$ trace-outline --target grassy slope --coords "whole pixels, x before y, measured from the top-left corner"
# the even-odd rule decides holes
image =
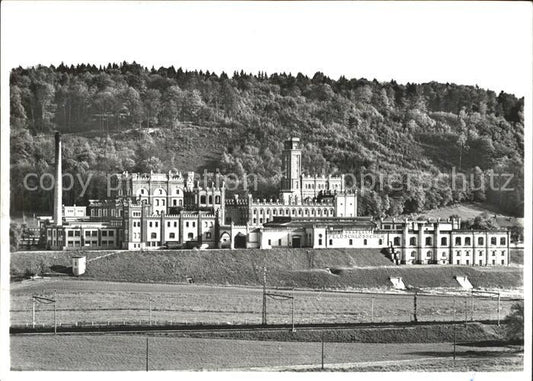
[[[458,287],[454,276],[467,275],[474,287],[496,287],[500,288],[521,287],[523,280],[522,268],[510,267],[485,268],[481,267],[449,266],[395,266],[378,250],[332,249],[328,250],[296,249],[273,249],[271,250],[232,250],[120,252],[111,256],[88,263],[86,278],[138,282],[185,282],[190,275],[196,283],[216,284],[255,285],[262,284],[263,267],[267,266],[269,283],[274,286],[325,288],[343,288],[390,287],[389,276],[401,276],[405,284],[415,287]],[[23,275],[28,268],[50,268],[58,273],[67,272],[70,265],[70,252],[24,252],[11,254],[11,273],[14,279]],[[104,254],[103,252],[88,253],[89,258]],[[325,269],[331,268],[331,273]]]
[[[396,328],[374,328],[346,329],[318,331],[308,330],[299,330],[290,334],[280,331],[249,331],[227,332],[197,333],[184,333],[185,336],[194,337],[207,337],[246,340],[311,342],[320,341],[322,336],[326,342],[390,343],[432,343],[453,342],[454,328],[447,324],[429,326],[419,326]],[[456,326],[456,339],[458,343],[502,340],[504,332],[502,328],[475,323]]]
[[[293,250],[281,249],[279,250],[220,250],[197,252],[188,251],[178,252],[128,252],[93,262],[88,267],[87,276],[95,279],[137,281],[170,282],[184,282],[187,276],[192,276],[196,283],[258,285],[262,284],[262,268],[267,265],[269,284],[276,286],[321,288],[372,287],[389,287],[389,276],[401,276],[406,284],[416,287],[458,287],[454,275],[467,275],[475,287],[520,287],[522,283],[522,268],[477,268],[457,266],[426,266],[404,267],[391,266],[391,262],[376,250],[308,250]],[[326,267],[331,267],[333,274],[326,271]],[[367,266],[382,266],[373,268]]]

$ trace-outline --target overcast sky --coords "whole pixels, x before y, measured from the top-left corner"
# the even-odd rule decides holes
[[[376,79],[382,81],[394,79],[400,83],[434,81],[476,85],[498,91],[503,90],[522,97],[531,86],[531,3],[414,3],[403,2],[369,3],[365,2],[319,3],[184,3],[95,2],[83,3],[16,3],[2,2],[2,59],[8,66],[69,63],[84,63],[105,64],[109,62],[134,61],[150,67],[171,66],[231,73],[235,70],[304,73],[310,75],[320,70],[335,79],[339,77]]]

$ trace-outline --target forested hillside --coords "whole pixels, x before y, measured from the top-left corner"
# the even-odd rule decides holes
[[[219,170],[223,173],[256,174],[259,178],[258,197],[276,197],[280,176],[282,141],[290,136],[300,136],[304,144],[303,167],[307,173],[351,173],[358,179],[363,175],[376,174],[402,176],[403,181],[410,175],[411,187],[384,186],[362,192],[360,199],[360,214],[389,215],[417,212],[467,200],[488,202],[505,213],[523,215],[523,98],[470,86],[434,83],[400,85],[396,83],[343,78],[333,80],[318,72],[311,78],[304,75],[234,73],[231,77],[227,75],[170,68],[148,69],[136,64],[122,63],[99,68],[89,65],[24,68],[13,69],[10,80],[11,120],[11,167],[12,213],[37,210],[51,210],[51,192],[25,190],[22,181],[26,173],[53,172],[52,132],[59,129],[64,135],[64,171],[80,176],[82,180],[91,179],[88,191],[80,198],[80,184],[65,192],[64,202],[83,204],[90,198],[105,197],[105,174],[124,171]],[[490,187],[489,175],[507,173],[514,175],[508,186],[514,191],[497,191],[508,179],[494,176]]]

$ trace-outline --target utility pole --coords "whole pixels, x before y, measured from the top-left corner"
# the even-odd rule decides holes
[[[36,307],[35,305],[36,301],[34,297],[32,295],[32,328],[35,328],[36,323],[35,318]]]
[[[414,298],[414,322],[416,323],[418,321],[417,318],[417,291],[415,291]]]
[[[150,296],[149,301],[149,325],[152,325],[152,301]]]
[[[54,297],[53,299],[48,297],[36,295],[32,295],[32,325],[34,329],[36,325],[36,309],[35,305],[37,301],[38,302],[44,304],[49,304],[53,303],[54,305],[54,333],[58,332],[57,331],[56,324],[56,308],[55,289],[54,292]]]
[[[294,290],[293,288],[291,295],[291,314],[292,328],[292,332],[295,332],[294,312]]]
[[[456,300],[454,296],[453,298],[453,365],[455,368],[456,350]]]
[[[263,296],[262,315],[262,325],[266,325],[267,323],[267,310],[266,312],[267,306],[267,294],[266,289],[267,275],[267,271],[266,267],[263,267]]]
[[[56,307],[57,301],[56,294],[56,290],[54,290],[54,299],[53,297],[54,303],[53,301],[54,307],[54,335],[58,334],[57,333],[57,328],[56,311]]]
[[[455,324],[456,316],[456,301],[454,296],[453,298],[453,321]]]
[[[146,366],[146,372],[150,371],[149,370],[149,340],[147,336],[146,339],[146,358],[145,362]]]

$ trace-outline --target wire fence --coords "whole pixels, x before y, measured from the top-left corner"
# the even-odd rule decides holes
[[[517,298],[502,298],[497,295],[477,295],[473,292],[460,295],[430,295],[418,293],[395,294],[297,291],[292,292],[293,298],[269,298],[264,304],[261,290],[245,290],[238,292],[233,290],[223,296],[217,293],[201,292],[151,294],[147,293],[123,292],[72,293],[64,292],[56,294],[54,304],[36,304],[26,295],[13,295],[11,306],[11,326],[51,326],[55,323],[60,327],[66,325],[150,325],[195,324],[262,324],[266,304],[266,324],[366,323],[478,321],[485,320],[502,320],[510,311],[513,304],[522,301]]]

